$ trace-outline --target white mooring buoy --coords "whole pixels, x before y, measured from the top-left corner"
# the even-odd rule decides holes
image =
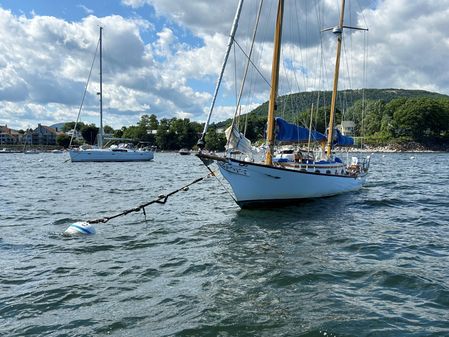
[[[95,229],[90,223],[86,222],[76,222],[72,224],[64,231],[64,236],[77,236],[92,235],[96,233]]]

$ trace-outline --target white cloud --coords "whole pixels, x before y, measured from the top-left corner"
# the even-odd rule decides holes
[[[150,22],[136,14],[129,18],[118,15],[111,15],[99,18],[90,14],[80,21],[69,21],[59,18],[33,14],[29,17],[0,8],[0,123],[22,128],[35,121],[46,123],[73,120],[76,116],[98,38],[98,25],[104,26],[104,97],[105,123],[117,127],[137,122],[141,113],[156,114],[160,119],[183,115],[203,122],[207,113],[216,78],[220,69],[237,1],[201,0],[192,1],[164,0],[121,0],[122,4],[137,10],[152,5],[160,21]],[[449,57],[449,20],[449,0],[431,1],[386,0],[374,2],[370,0],[360,0],[348,10],[346,24],[362,26],[368,25],[369,52],[367,59],[367,87],[380,87],[418,88],[445,92],[449,92],[449,77],[445,71]],[[321,73],[331,74],[334,64],[335,40],[331,32],[323,34],[323,63],[320,56],[319,29],[336,25],[339,10],[334,0],[316,1],[286,2],[285,26],[283,39],[287,47],[283,49],[283,68],[280,75],[281,93],[317,89],[325,82],[328,90],[332,81],[319,79]],[[347,31],[343,55],[351,52],[349,61],[342,61],[340,88],[348,87],[349,80],[356,87],[362,87],[363,69],[364,33]],[[245,59],[235,60],[232,50],[222,87],[224,97],[217,102],[215,120],[231,116],[235,109],[230,105],[235,101],[234,94],[240,87],[232,82],[235,77],[242,78]],[[266,79],[270,79],[272,28],[260,26],[252,59]],[[245,1],[236,41],[248,53],[258,0]],[[244,91],[251,94],[252,100],[243,100],[245,107],[267,100],[269,87],[252,66],[247,77],[251,80]],[[98,66],[95,66],[85,105],[85,117],[96,123],[98,107]],[[273,22],[274,2],[264,1],[268,7],[264,10],[261,25]],[[296,21],[307,22],[307,27],[294,30],[290,29]],[[241,56],[241,51],[236,46],[235,55]]]
[[[99,25],[104,26],[103,45],[103,70],[105,123],[118,127],[129,124],[130,119],[134,124],[142,113],[154,113],[161,116],[172,116],[177,113],[189,114],[193,116],[200,111],[205,100],[209,97],[207,93],[199,93],[185,85],[185,78],[173,67],[153,60],[154,51],[167,54],[176,39],[168,27],[155,34],[160,37],[154,45],[145,44],[140,35],[141,30],[147,31],[154,27],[141,19],[126,19],[117,15],[100,18],[89,16],[78,22],[68,22],[58,18],[34,15],[30,18],[23,16],[15,16],[9,11],[0,8],[0,30],[5,37],[0,42],[0,124],[6,123],[13,127],[24,128],[36,120],[43,123],[74,120],[82,95],[98,39]],[[83,115],[92,122],[98,123],[98,98],[95,93],[99,90],[98,63],[94,68],[85,103]]]
[[[157,15],[163,16],[201,36],[219,31],[222,32],[229,30],[235,10],[237,2],[231,1],[209,0],[181,1],[175,0],[122,0],[122,4],[136,8],[144,6],[145,4],[153,6],[155,8]]]
[[[394,87],[435,90],[442,92],[449,92],[449,77],[442,69],[446,69],[449,56],[449,38],[447,34],[449,27],[449,0],[429,2],[397,0],[399,1],[384,1],[374,10],[365,10],[364,14],[371,30],[370,39],[370,54],[368,66],[371,74],[368,85],[378,87]]]
[[[142,7],[147,1],[145,0],[122,0],[122,3],[127,6],[134,8]]]
[[[85,13],[89,15],[89,14],[93,14],[95,12],[91,9],[90,9],[87,7],[81,4],[79,4],[78,7],[84,10]]]
[[[171,48],[176,39],[173,32],[170,28],[165,27],[163,30],[157,33],[158,39],[155,44],[157,54],[161,56],[163,56],[167,57],[171,55]]]

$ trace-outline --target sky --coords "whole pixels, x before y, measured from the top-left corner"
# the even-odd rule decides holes
[[[63,0],[0,0],[0,124],[19,129],[76,120],[97,44],[100,25],[103,29],[103,92],[104,124],[117,128],[136,124],[143,114],[154,114],[159,118],[188,118],[202,123],[206,120],[238,1],[234,0]],[[350,61],[343,61],[340,88],[389,88],[420,89],[449,94],[449,0],[357,0],[347,2],[345,25],[368,27],[369,32],[346,31],[343,55]],[[330,88],[335,40],[331,33],[319,33],[320,29],[335,26],[338,21],[339,0],[287,0],[283,39],[284,43],[280,87],[283,93]],[[244,58],[238,60],[233,57],[244,52],[249,55],[259,0],[247,0],[244,4],[236,40],[240,47],[232,51],[212,121],[224,120],[235,114],[235,103],[246,64]],[[248,83],[243,90],[248,97],[242,104],[247,111],[268,99],[269,86],[266,81],[271,75],[271,41],[273,33],[271,28],[262,28],[262,23],[274,23],[275,1],[265,0],[252,57],[253,65],[248,72]],[[81,113],[81,121],[99,124],[98,104],[99,68],[95,62]],[[301,28],[290,28],[294,22],[307,23]]]

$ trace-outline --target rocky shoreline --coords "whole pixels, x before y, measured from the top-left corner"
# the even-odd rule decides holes
[[[362,152],[385,153],[408,152],[412,153],[445,152],[449,152],[449,145],[445,144],[439,145],[426,146],[422,144],[414,142],[407,142],[409,143],[393,144],[383,146],[363,145],[363,148],[355,147],[349,149],[350,152]]]

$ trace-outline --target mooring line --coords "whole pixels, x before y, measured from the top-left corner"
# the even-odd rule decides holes
[[[235,202],[237,202],[236,198],[233,195],[226,187],[223,183],[218,177],[215,173],[208,165],[207,160],[202,159],[204,158],[199,157],[202,162],[207,169],[209,170],[210,174],[208,175],[213,176],[214,176],[218,182]]]
[[[185,191],[188,187],[201,181],[215,174],[211,171],[208,175],[197,179],[190,183],[180,188],[165,195],[160,195],[158,198],[144,204],[142,204],[134,208],[129,209],[121,212],[112,216],[91,220],[86,221],[87,223],[92,224],[101,223],[105,223],[115,218],[126,215],[133,212],[138,212],[142,210],[146,219],[145,207],[155,203],[164,204],[166,203],[169,197],[181,191]]]

